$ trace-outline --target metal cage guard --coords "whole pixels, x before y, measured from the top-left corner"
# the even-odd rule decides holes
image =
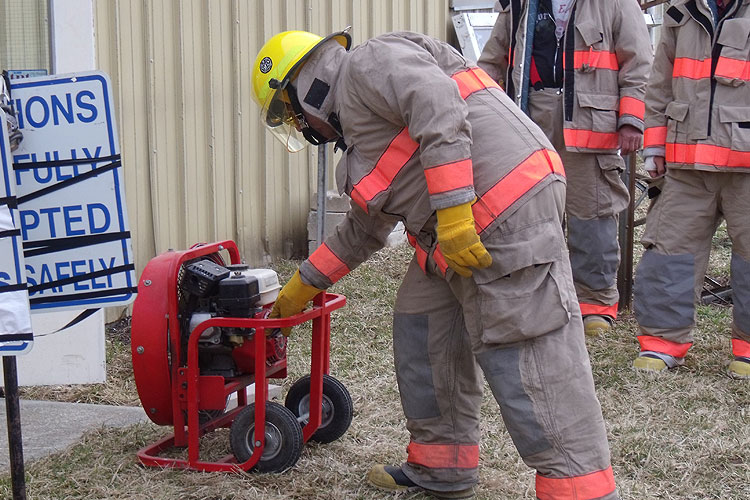
[[[329,373],[331,312],[344,306],[347,299],[341,295],[322,292],[315,297],[311,309],[290,317],[276,319],[215,317],[202,322],[195,327],[189,336],[185,366],[179,365],[181,339],[178,304],[178,271],[186,261],[223,250],[228,251],[233,265],[240,262],[238,249],[234,241],[223,241],[187,250],[172,260],[168,276],[168,311],[167,318],[172,361],[171,374],[172,417],[174,433],[138,451],[138,459],[147,466],[183,468],[209,472],[221,471],[230,472],[248,471],[258,463],[265,447],[265,403],[268,398],[268,377],[274,375],[280,378],[286,377],[286,358],[266,367],[266,331],[299,325],[312,320],[310,388],[310,413],[308,422],[303,428],[303,438],[306,443],[320,426],[322,417],[323,375]],[[204,331],[212,327],[230,327],[256,330],[252,340],[255,355],[254,373],[233,378],[200,375],[198,357],[198,341]],[[200,437],[215,429],[229,426],[239,412],[248,404],[245,388],[255,382],[255,416],[253,453],[247,461],[238,464],[232,454],[228,455],[216,462],[200,461]],[[237,394],[237,407],[201,426],[199,419],[199,402],[202,396],[215,393],[220,385],[224,399],[233,393]],[[157,456],[170,447],[185,447],[189,450],[187,460]]]

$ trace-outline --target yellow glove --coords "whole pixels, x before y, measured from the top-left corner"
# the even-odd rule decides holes
[[[475,224],[470,201],[464,204],[437,210],[437,237],[442,252],[448,265],[461,276],[468,277],[472,275],[470,267],[479,268],[488,267],[492,262],[492,258],[481,242],[475,228]]]
[[[305,284],[302,280],[298,269],[293,276],[281,290],[272,308],[269,318],[282,318],[294,315],[303,311],[307,303],[311,300],[323,290],[317,288],[311,285]],[[283,335],[288,337],[291,332],[291,327],[281,329]]]

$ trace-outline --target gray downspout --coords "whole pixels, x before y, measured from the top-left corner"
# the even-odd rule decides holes
[[[326,177],[327,159],[327,144],[322,144],[318,146],[318,160],[317,167],[318,171],[317,194],[317,215],[316,248],[320,246],[323,242],[325,234],[326,197],[327,187]]]

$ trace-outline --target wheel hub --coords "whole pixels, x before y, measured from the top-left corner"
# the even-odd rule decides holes
[[[283,444],[283,438],[281,432],[276,425],[270,422],[266,422],[264,435],[265,445],[264,445],[260,460],[266,461],[275,458],[281,452]],[[252,426],[248,429],[247,438],[247,442],[249,445],[250,450],[254,450],[254,426]]]
[[[321,421],[320,428],[325,427],[330,424],[334,417],[334,410],[333,405],[330,399],[327,395],[323,394],[322,396],[321,413]],[[308,415],[307,421],[309,421],[310,395],[305,395],[300,401],[298,408],[298,415]]]

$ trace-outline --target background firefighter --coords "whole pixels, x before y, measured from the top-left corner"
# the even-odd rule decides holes
[[[750,2],[739,0],[690,0],[675,2],[665,13],[662,33],[646,95],[646,130],[644,156],[652,177],[665,175],[663,188],[648,215],[643,241],[646,250],[638,266],[634,291],[634,307],[639,327],[640,353],[633,366],[645,370],[660,371],[680,365],[692,345],[696,311],[695,303],[699,299],[708,263],[712,236],[724,218],[732,242],[731,279],[733,299],[732,346],[734,359],[729,366],[730,375],[740,378],[750,378],[750,106],[747,68],[750,64]]]
[[[282,290],[271,314],[284,317],[299,312],[316,293],[330,286],[381,247],[397,222],[402,220],[416,252],[397,295],[393,325],[395,363],[400,394],[410,436],[406,461],[401,467],[376,465],[367,476],[371,483],[386,490],[422,489],[439,498],[469,498],[478,479],[479,412],[482,395],[480,367],[494,394],[511,437],[524,461],[536,470],[536,496],[546,499],[617,499],[603,419],[595,392],[562,231],[565,186],[562,165],[548,140],[481,69],[473,68],[459,53],[445,43],[414,33],[394,33],[376,37],[348,52],[349,36],[341,32],[323,39],[304,32],[284,32],[269,40],[255,60],[254,89],[265,122],[292,150],[301,146],[294,136],[299,131],[312,143],[333,141],[346,150],[336,169],[337,185],[353,199],[345,221],[304,263]]]
[[[498,17],[491,36],[484,48],[478,64],[502,85],[506,91],[545,133],[560,154],[565,167],[568,184],[566,207],[569,251],[576,291],[587,334],[594,335],[609,329],[617,314],[618,296],[616,279],[619,262],[619,246],[617,240],[617,215],[628,206],[628,192],[620,177],[625,162],[617,153],[627,154],[640,148],[643,128],[644,108],[643,100],[652,54],[648,30],[636,0],[500,0]]]

